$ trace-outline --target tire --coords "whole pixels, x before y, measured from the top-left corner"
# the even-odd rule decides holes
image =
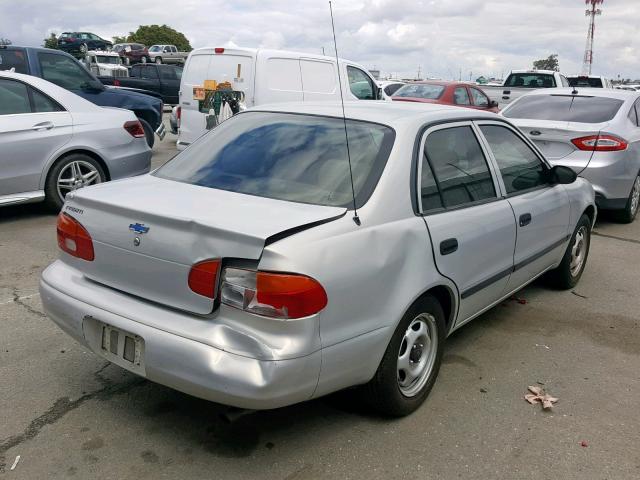
[[[547,273],[547,278],[553,287],[564,290],[570,289],[576,286],[580,279],[585,268],[589,252],[591,233],[591,219],[585,214],[583,214],[577,224],[562,260],[559,266]]]
[[[142,56],[141,61],[141,63],[145,64],[149,62],[148,57],[144,56]]]
[[[397,417],[405,416],[415,411],[424,401],[434,385],[441,363],[446,334],[444,313],[440,304],[432,295],[426,295],[411,306],[397,326],[373,379],[362,388],[363,400],[372,408],[383,415]],[[426,342],[433,348],[423,349]],[[424,337],[420,332],[425,332]]]
[[[85,56],[88,51],[88,47],[86,43],[83,43],[80,47],[80,53]]]
[[[101,183],[107,180],[106,174],[98,161],[88,155],[77,153],[63,157],[55,163],[48,173],[45,185],[45,203],[48,208],[56,212],[60,210],[64,202],[64,195],[70,191],[90,185]],[[72,181],[73,177],[77,178],[81,175],[87,177],[90,173],[94,173],[94,176],[87,178],[80,183]],[[59,189],[59,183],[65,185]],[[63,181],[67,178],[67,182]]]
[[[160,56],[156,56],[158,57],[155,57],[155,63],[158,64],[162,64],[163,62],[162,63],[162,58]]]
[[[144,130],[145,134],[145,138],[149,148],[153,148],[155,140],[155,134],[151,126],[147,121],[142,118],[138,117],[138,119],[140,122]]]
[[[632,223],[635,219],[637,215],[640,204],[640,173],[636,178],[633,185],[628,199],[624,209],[614,213],[615,219],[621,223]]]

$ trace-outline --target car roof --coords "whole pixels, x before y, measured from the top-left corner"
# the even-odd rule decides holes
[[[422,123],[438,120],[449,120],[475,118],[484,118],[498,120],[503,119],[492,113],[439,104],[375,101],[351,101],[344,104],[345,114],[348,119],[373,122],[388,125],[392,127],[412,123]],[[342,117],[342,107],[340,102],[296,102],[265,105],[249,109],[253,111],[264,111],[338,117]]]
[[[640,96],[640,92],[636,92],[623,90],[613,89],[593,88],[576,86],[578,87],[547,88],[534,90],[526,95],[570,95],[594,97],[602,97],[613,98],[623,100],[631,100]],[[574,90],[577,94],[573,94]]]

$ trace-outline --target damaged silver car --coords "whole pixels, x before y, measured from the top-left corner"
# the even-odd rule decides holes
[[[68,195],[57,228],[61,257],[44,271],[40,287],[46,314],[72,337],[104,358],[147,379],[205,399],[245,409],[271,409],[315,398],[355,385],[367,392],[362,398],[385,415],[407,415],[420,406],[435,383],[447,335],[544,273],[560,288],[575,286],[585,268],[596,211],[592,186],[565,166],[551,167],[536,148],[507,120],[491,114],[437,105],[377,104],[347,104],[345,120],[338,104],[287,104],[243,112],[229,119],[150,175],[80,190]]]

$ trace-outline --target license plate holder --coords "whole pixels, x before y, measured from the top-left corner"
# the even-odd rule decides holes
[[[94,351],[111,362],[121,367],[143,376],[145,375],[145,341],[141,336],[112,325],[102,322],[91,317],[85,317],[83,327],[85,338]]]

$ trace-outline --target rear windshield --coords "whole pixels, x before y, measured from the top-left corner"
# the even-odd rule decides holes
[[[427,84],[415,84],[413,85],[406,85],[397,90],[393,96],[396,97],[405,97],[418,98],[431,99],[435,100],[441,97],[441,96],[444,91],[445,87],[441,85]]]
[[[349,207],[353,203],[343,119],[337,118],[282,113],[248,112],[233,116],[159,169],[155,174],[162,178],[223,190],[275,199],[320,205]],[[392,148],[395,132],[389,127],[361,121],[347,120],[347,126],[356,203],[359,207],[368,200],[376,185]]]
[[[25,74],[29,74],[27,67],[26,55],[24,51],[16,50],[10,50],[0,49],[0,71],[9,70],[15,67],[15,72]]]
[[[508,108],[504,110],[503,115],[508,118],[516,118],[576,122],[583,123],[600,123],[609,121],[614,118],[624,101],[612,98],[565,95],[533,95],[523,97]]]
[[[601,78],[577,77],[568,77],[569,84],[573,87],[582,87],[599,88],[603,88],[603,84]]]
[[[553,75],[548,74],[528,73],[515,73],[509,75],[504,85],[506,87],[535,88],[552,88],[557,86]]]

